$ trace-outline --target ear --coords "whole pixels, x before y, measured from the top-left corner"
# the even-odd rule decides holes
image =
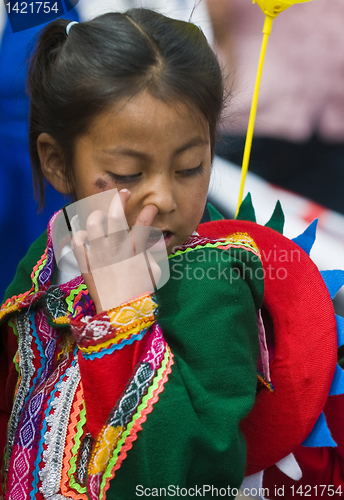
[[[64,162],[60,147],[59,148],[57,141],[49,134],[43,133],[39,135],[37,142],[37,148],[43,173],[48,182],[59,192],[63,194],[69,194],[73,191],[64,174]]]

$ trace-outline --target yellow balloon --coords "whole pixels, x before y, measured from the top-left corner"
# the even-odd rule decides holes
[[[266,15],[273,18],[277,17],[278,14],[293,5],[297,3],[302,3],[307,2],[312,0],[253,0],[253,3],[257,3],[264,13]]]

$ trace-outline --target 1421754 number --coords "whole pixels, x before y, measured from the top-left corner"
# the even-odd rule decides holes
[[[9,14],[13,12],[24,14],[30,13],[32,14],[37,13],[44,13],[48,14],[51,12],[59,13],[58,5],[56,1],[53,5],[50,5],[54,2],[46,1],[42,2],[33,2],[29,3],[25,2],[17,2],[11,5],[11,2],[6,4],[7,10]]]

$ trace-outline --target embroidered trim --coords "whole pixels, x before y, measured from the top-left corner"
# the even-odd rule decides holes
[[[103,343],[100,343],[94,346],[90,346],[86,348],[80,347],[81,351],[88,353],[98,352],[103,350],[107,350],[108,352],[112,352],[111,348],[116,347],[120,344],[127,340],[133,341],[142,337],[141,324],[134,328],[136,329],[131,330],[126,334],[119,334]],[[151,326],[153,323],[152,319],[151,321],[146,321],[147,327]],[[147,331],[147,328],[144,330]]]
[[[48,245],[41,257],[41,258],[34,267],[32,272],[31,275],[32,282],[33,282],[34,290],[36,293],[39,289],[39,286],[38,279],[40,271],[43,269],[47,261],[48,255]]]
[[[102,351],[96,352],[90,352],[92,353],[82,352],[83,359],[87,359],[92,360],[97,358],[101,358],[105,355],[107,355],[112,354],[115,350],[119,350],[123,348],[125,345],[129,345],[136,341],[138,341],[142,339],[145,334],[149,331],[149,328],[146,328],[138,334],[132,335],[130,338],[122,340],[120,343],[116,344],[116,343],[111,345],[107,348],[100,350]]]
[[[84,427],[86,423],[86,409],[84,403],[79,415],[80,419],[77,425],[77,431],[75,437],[75,441],[74,445],[72,449],[72,457],[70,463],[70,469],[68,472],[70,479],[70,485],[81,493],[86,492],[86,488],[85,481],[81,482],[82,488],[80,486],[75,478],[75,474],[79,482],[79,470],[78,466],[79,455],[81,452],[81,438],[84,432]],[[92,435],[87,434],[84,439],[88,436],[90,436],[93,443]],[[85,466],[85,475],[87,468],[87,463]],[[90,447],[92,444],[90,441]]]
[[[118,329],[122,329],[123,332],[128,332],[131,328],[135,328],[136,326],[135,322],[142,320],[142,322],[146,322],[147,320],[152,318],[157,309],[157,305],[152,295],[151,294],[147,294],[130,301],[108,311],[108,313],[112,327]]]
[[[54,323],[58,325],[65,325],[69,323],[70,321],[67,315],[66,316],[62,316],[57,318],[52,318]]]
[[[78,287],[79,288],[73,289],[71,290],[69,295],[65,299],[67,304],[68,310],[71,314],[73,313],[74,309],[74,303],[79,301],[81,297],[82,294],[86,294],[89,292],[85,283],[81,283]]]
[[[250,237],[248,233],[236,232],[226,237],[226,243],[228,242],[230,248],[233,245],[238,247],[252,252],[261,258],[260,252],[254,240]],[[227,244],[219,248],[227,249]]]
[[[257,377],[260,383],[271,392],[274,392],[275,390],[274,386],[273,386],[272,382],[267,382],[264,378],[263,374],[259,372],[257,372]]]
[[[84,437],[80,445],[77,462],[77,478],[81,485],[83,485],[86,492],[86,487],[87,469],[89,461],[91,457],[92,449],[94,441],[91,434],[87,433]]]
[[[85,290],[81,290],[74,299],[72,312],[71,317],[76,321],[80,320],[84,316],[92,316],[92,317],[96,315],[96,310],[94,304],[89,295],[87,287]]]
[[[42,459],[45,437],[47,430],[47,419],[51,410],[51,404],[54,399],[58,384],[65,378],[71,363],[75,362],[75,355],[69,351],[64,352],[59,363],[53,372],[52,372],[50,377],[45,380],[40,389],[40,393],[35,396],[42,398],[40,405],[43,410],[40,423],[40,437],[33,454],[34,460],[34,465],[32,487],[31,496],[32,500],[35,499],[35,496],[38,492],[38,488],[39,480],[38,473]],[[52,356],[50,360],[54,361],[54,356]]]
[[[159,395],[164,389],[165,384],[168,380],[168,377],[172,370],[173,360],[173,355],[168,346],[166,346],[166,350],[163,362],[147,393],[132,420],[128,425],[126,430],[123,434],[121,441],[118,444],[117,448],[121,447],[121,452],[116,460],[116,450],[115,450],[102,479],[100,497],[98,498],[105,499],[110,483],[110,481],[115,475],[115,471],[119,469],[128,452],[132,447],[133,443],[137,438],[137,434],[142,428],[141,424],[147,420],[147,415],[153,411],[153,405],[159,400]]]
[[[185,243],[181,245],[176,249],[176,253],[174,253],[170,256],[176,255],[179,252],[184,253],[189,248],[194,249],[198,247],[202,247],[207,245],[208,244],[213,245],[217,242],[225,242],[225,238],[221,238],[220,240],[217,238],[211,238],[203,236],[192,234],[189,238]]]
[[[43,290],[33,295],[33,287],[24,294],[21,294],[17,296],[7,299],[5,303],[2,305],[0,313],[0,322],[2,322],[5,317],[15,312],[20,312],[22,309],[27,308],[35,301],[39,300],[45,292]]]
[[[15,390],[15,396],[16,398],[17,394],[19,387],[21,378],[20,374],[19,359],[19,355],[18,350],[13,358],[13,362],[17,373],[18,373],[18,377]],[[13,322],[9,321],[8,324],[12,329],[13,333],[15,330],[15,324],[14,326]]]
[[[19,498],[27,497],[29,490],[29,479],[31,476],[37,451],[37,443],[39,435],[39,431],[45,395],[45,388],[41,383],[46,377],[54,361],[53,355],[55,348],[55,337],[46,323],[43,313],[37,317],[31,315],[32,324],[31,322],[32,333],[31,334],[30,323],[28,316],[21,314],[17,319],[17,327],[19,318],[24,318],[28,323],[28,328],[24,335],[31,340],[32,347],[34,347],[33,338],[37,334],[35,322],[36,318],[39,325],[40,335],[36,338],[37,352],[31,354],[40,354],[41,365],[38,369],[38,374],[34,380],[21,410],[20,419],[17,426],[14,445],[11,458],[8,468],[8,496],[14,499]],[[22,343],[21,335],[19,335],[19,350]],[[35,390],[37,386],[40,390]]]
[[[63,291],[59,287],[55,286],[47,290],[47,292],[44,298],[47,310],[51,316],[55,320],[59,319],[62,317],[66,317],[67,310]]]
[[[50,498],[59,492],[61,483],[64,447],[62,444],[66,442],[67,428],[70,419],[65,417],[70,415],[72,405],[76,391],[81,379],[78,365],[75,358],[72,365],[67,369],[65,374],[56,387],[52,401],[50,406],[52,411],[46,418],[46,422],[49,429],[44,435],[44,440],[46,448],[43,451],[43,461],[45,465],[39,472],[39,474],[42,484],[39,489],[45,498]]]
[[[175,257],[191,251],[196,250],[203,248],[218,248],[222,250],[227,250],[231,248],[240,248],[248,251],[256,255],[261,259],[261,256],[259,250],[254,241],[247,233],[235,233],[227,237],[220,239],[212,239],[204,237],[190,237],[187,243],[192,243],[187,245],[186,243],[178,248],[175,253],[171,254],[169,258]]]
[[[80,435],[83,431],[83,427],[86,421],[86,413],[85,408],[82,382],[80,380],[79,389],[76,393],[76,397],[70,417],[70,422],[66,437],[66,445],[63,463],[61,486],[61,493],[68,497],[74,498],[76,500],[87,500],[86,489],[81,487],[75,480],[73,474],[75,472],[76,456],[73,456],[73,449],[75,452],[75,444],[77,444],[77,450],[80,443]],[[72,491],[71,488],[77,489],[77,493]],[[78,417],[80,417],[79,422],[82,425],[78,425]],[[72,465],[73,464],[74,469],[72,472]],[[73,438],[75,441],[73,444]]]
[[[31,346],[32,338],[30,334],[30,323],[29,318],[23,315],[19,315],[12,323],[14,331],[15,330],[18,337],[18,349],[20,373],[21,378],[19,384],[17,393],[14,402],[9,422],[8,431],[7,463],[9,465],[12,453],[16,431],[18,426],[25,399],[29,392],[31,379],[35,371],[33,363],[33,352]]]
[[[0,320],[2,317],[2,315],[5,311],[6,315],[8,313],[8,309],[12,306],[17,306],[16,301],[18,302],[22,302],[27,296],[29,294],[34,290],[33,286],[31,289],[24,293],[17,296],[12,296],[14,297],[9,298],[2,304],[1,309],[1,313]]]
[[[196,250],[203,248],[217,248],[225,243],[225,240],[214,240],[213,242],[209,242],[209,240],[205,238],[204,237],[205,242],[202,244],[197,244],[193,246],[188,246],[184,248],[184,246],[179,247],[179,248],[175,253],[171,254],[170,254],[168,258],[171,259],[174,257],[184,254],[191,251]]]
[[[40,378],[43,371],[45,367],[46,359],[46,357],[44,353],[43,346],[37,333],[37,331],[35,323],[35,313],[31,313],[30,318],[30,320],[32,336],[34,340],[40,355],[41,365],[38,369],[37,372],[36,376],[33,381],[32,384],[31,388],[26,398],[25,404],[26,403],[27,403],[35,387],[37,381]],[[34,358],[34,354],[33,352],[33,356]]]
[[[15,440],[11,458],[8,463],[8,483],[7,488],[8,496],[14,499],[19,498],[29,497],[31,491],[29,481],[32,475],[36,477],[34,468],[40,434],[44,405],[50,390],[50,384],[54,377],[49,378],[55,359],[56,342],[57,338],[56,333],[47,323],[44,313],[40,310],[31,315],[31,322],[25,313],[17,316],[17,328],[22,317],[28,324],[24,336],[24,341],[30,340],[31,347],[36,349],[32,353],[42,364],[37,363],[37,373],[22,408],[15,435]],[[23,340],[19,334],[19,351],[23,345]],[[15,405],[21,402],[18,389]]]
[[[126,303],[111,310],[102,312],[94,317],[87,316],[83,317],[79,320],[73,319],[71,323],[73,335],[80,349],[84,353],[92,353],[101,351],[107,349],[111,349],[113,345],[118,345],[136,336],[139,337],[142,332],[142,328],[147,329],[154,323],[157,305],[154,299],[149,293],[139,298]],[[98,342],[95,346],[95,342]]]

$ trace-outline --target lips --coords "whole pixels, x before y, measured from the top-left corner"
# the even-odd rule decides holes
[[[160,251],[166,248],[171,242],[174,234],[170,231],[168,230],[152,229],[146,243],[147,243],[147,249],[151,249],[155,251]],[[163,235],[163,240],[162,238]]]
[[[161,237],[162,234],[165,240],[167,238],[172,234],[170,230],[163,230],[152,228],[149,235],[148,240],[151,241],[158,241]]]
[[[166,247],[169,245],[172,240],[172,239],[174,235],[175,234],[169,231],[164,231],[163,234]]]

